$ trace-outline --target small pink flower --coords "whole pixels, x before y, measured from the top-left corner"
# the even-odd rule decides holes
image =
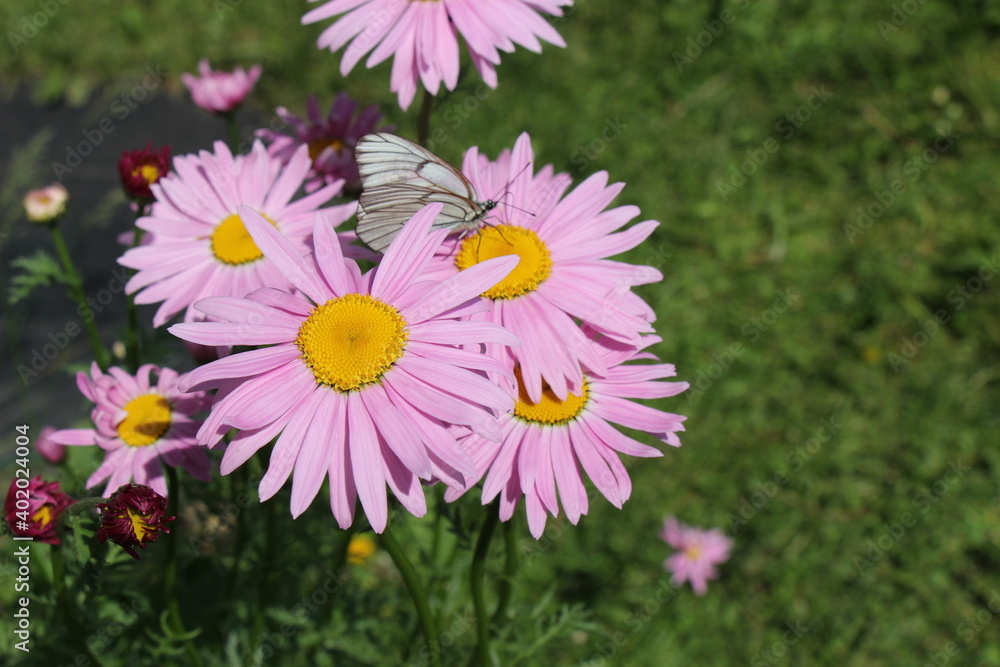
[[[665,521],[660,537],[671,546],[680,550],[664,561],[664,569],[673,573],[672,582],[676,587],[689,580],[696,594],[703,595],[707,592],[707,580],[717,578],[715,566],[728,560],[732,546],[732,540],[724,535],[719,529],[706,530],[681,524],[672,516],[668,516]]]
[[[140,367],[134,377],[118,367],[111,367],[106,374],[94,363],[90,375],[81,371],[77,376],[77,384],[82,393],[95,404],[91,417],[96,429],[68,429],[55,432],[49,437],[53,442],[73,446],[97,445],[107,452],[103,462],[87,481],[87,488],[109,479],[102,495],[106,496],[129,481],[150,485],[160,495],[167,496],[167,490],[162,464],[182,467],[195,478],[204,481],[209,481],[211,467],[206,451],[197,444],[195,436],[202,422],[191,416],[207,407],[208,398],[203,392],[183,393],[178,389],[179,375],[173,370],[148,364]],[[158,377],[154,384],[150,376],[154,371]]]
[[[212,113],[223,113],[230,112],[241,104],[253,89],[262,72],[261,66],[255,64],[248,73],[242,68],[238,68],[232,72],[213,71],[207,59],[199,61],[199,77],[185,72],[181,76],[182,81],[191,93],[194,102],[203,109]]]
[[[307,103],[307,119],[302,119],[280,106],[276,111],[277,116],[291,127],[291,136],[265,128],[257,130],[257,136],[269,142],[268,153],[285,164],[289,162],[299,146],[306,144],[312,165],[305,182],[305,191],[310,192],[341,179],[345,180],[344,191],[357,194],[361,187],[358,169],[354,155],[355,146],[361,137],[371,132],[392,129],[388,126],[379,127],[382,117],[376,105],[370,105],[357,113],[359,103],[353,100],[345,93],[339,93],[335,99],[326,118],[321,116],[319,106],[315,94],[309,97]]]
[[[537,53],[542,52],[539,38],[560,47],[566,43],[542,15],[562,16],[561,6],[572,5],[572,0],[428,0],[417,2],[405,0],[331,0],[303,15],[302,24],[310,24],[344,14],[323,32],[317,42],[318,48],[336,51],[347,44],[341,64],[341,73],[345,76],[371,51],[366,64],[369,69],[393,56],[391,90],[397,93],[402,109],[408,108],[420,83],[432,94],[437,94],[442,82],[448,90],[454,90],[459,76],[459,33],[464,38],[473,63],[487,84],[494,89],[497,85],[495,66],[500,63],[499,51],[512,52],[517,44]]]
[[[57,431],[53,426],[46,426],[41,429],[36,444],[36,448],[43,458],[49,462],[55,464],[61,463],[65,458],[65,447],[62,445],[51,440],[50,436]]]
[[[24,211],[31,222],[39,224],[47,224],[56,222],[66,212],[69,195],[65,187],[57,183],[43,188],[28,192],[23,201]]]

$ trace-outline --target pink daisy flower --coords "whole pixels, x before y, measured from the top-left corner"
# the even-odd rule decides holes
[[[327,475],[330,480],[331,510],[341,527],[352,525],[356,497],[376,533],[383,531],[387,520],[386,484],[409,512],[422,517],[427,508],[420,480],[436,479],[463,489],[475,477],[477,468],[446,427],[460,424],[488,440],[500,438],[497,415],[511,408],[513,400],[482,373],[510,374],[495,359],[455,347],[483,343],[516,344],[516,339],[501,326],[457,320],[488,306],[477,296],[505,276],[517,260],[500,257],[445,281],[429,281],[418,277],[447,231],[428,231],[442,205],[436,203],[412,217],[374,270],[362,275],[355,261],[344,260],[339,242],[328,225],[316,225],[314,255],[302,257],[296,247],[249,207],[239,208],[247,229],[269,260],[305,297],[270,288],[259,290],[242,299],[223,297],[200,300],[197,309],[220,321],[174,325],[169,330],[182,339],[206,345],[268,345],[196,368],[184,381],[184,389],[220,388],[210,415],[199,433],[199,441],[212,447],[232,428],[240,429],[226,449],[220,469],[226,475],[278,435],[259,489],[261,501],[269,499],[292,477],[291,514],[297,517],[311,504]]]
[[[562,400],[572,391],[580,393],[582,366],[599,374],[607,371],[576,321],[616,341],[638,346],[641,334],[653,333],[654,312],[629,288],[661,280],[663,275],[652,267],[632,265],[605,259],[641,244],[659,223],[647,220],[613,234],[640,213],[637,206],[625,206],[604,210],[625,185],[621,183],[607,185],[607,172],[597,172],[563,197],[571,181],[567,174],[554,174],[550,164],[535,174],[530,139],[526,133],[519,137],[512,152],[505,149],[493,163],[473,149],[467,150],[462,168],[480,196],[501,201],[485,225],[475,232],[446,240],[426,275],[438,280],[494,256],[517,254],[521,261],[506,279],[484,294],[493,307],[484,317],[510,329],[521,339],[521,347],[513,352],[530,399],[539,402],[544,384]]]
[[[150,187],[156,199],[149,215],[139,219],[136,226],[153,234],[152,241],[126,251],[118,263],[139,271],[126,284],[126,293],[137,293],[136,304],[162,303],[154,317],[154,326],[161,326],[181,310],[187,309],[185,320],[200,318],[190,304],[206,296],[242,296],[260,287],[290,284],[267,262],[248,234],[236,210],[244,203],[259,210],[301,253],[309,252],[314,216],[333,228],[353,216],[357,204],[318,208],[340,192],[340,180],[292,202],[311,166],[306,146],[299,147],[284,167],[268,155],[261,141],[256,141],[250,154],[233,156],[223,142],[216,142],[214,153],[203,152],[174,158],[174,171]],[[340,235],[345,244],[354,238],[353,232]]]
[[[77,384],[82,393],[96,405],[90,414],[96,429],[69,429],[57,431],[49,436],[51,441],[68,446],[97,445],[107,452],[102,464],[86,482],[88,488],[108,479],[103,495],[107,497],[121,486],[131,481],[149,486],[162,496],[168,494],[161,463],[182,468],[200,481],[210,481],[210,463],[205,450],[197,444],[195,436],[202,422],[193,418],[194,414],[208,407],[208,398],[203,392],[183,393],[178,389],[179,375],[175,371],[150,364],[141,366],[134,377],[118,367],[111,367],[106,374],[94,363],[89,376],[84,371],[77,374]],[[151,383],[151,373],[157,374],[157,383]]]
[[[589,342],[607,370],[601,373],[586,372],[581,391],[559,398],[547,387],[538,401],[529,398],[520,368],[514,365],[518,396],[513,412],[501,417],[502,441],[495,444],[473,433],[463,440],[481,473],[488,471],[483,484],[482,503],[487,504],[500,494],[500,519],[506,521],[512,516],[519,498],[524,495],[530,532],[537,539],[543,534],[548,514],[558,516],[560,503],[574,526],[588,511],[588,498],[582,478],[587,475],[606,499],[619,509],[631,495],[631,481],[618,453],[641,457],[660,457],[662,452],[620,433],[612,424],[647,432],[670,446],[681,446],[677,433],[683,430],[684,416],[664,412],[627,400],[661,398],[677,395],[689,388],[688,382],[662,382],[657,380],[675,376],[673,364],[624,365],[630,361],[656,357],[611,341]],[[642,347],[661,340],[654,335],[642,338]],[[461,493],[449,489],[445,497],[452,501]],[[509,364],[516,363],[512,354],[500,352]]]
[[[566,44],[559,34],[540,14],[562,16],[561,7],[571,5],[573,0],[492,0],[486,3],[475,0],[428,0],[417,2],[406,0],[331,0],[304,15],[301,22],[305,25],[345,14],[322,33],[317,42],[318,47],[333,52],[348,44],[341,62],[341,73],[346,76],[361,59],[372,50],[365,66],[371,68],[394,55],[391,79],[391,91],[396,92],[402,109],[409,108],[420,81],[431,94],[437,94],[442,82],[450,91],[455,89],[459,73],[458,33],[464,38],[473,63],[489,87],[497,87],[495,67],[500,61],[499,51],[512,52],[516,43],[537,53],[542,52],[539,38],[562,48]]]
[[[668,516],[665,521],[660,537],[671,546],[680,550],[664,561],[664,569],[672,572],[672,584],[679,587],[686,581],[690,581],[693,589],[697,595],[704,595],[707,590],[707,580],[717,578],[715,566],[728,560],[732,546],[732,540],[724,535],[720,529],[706,530],[681,524],[672,516]]]
[[[199,76],[186,73],[181,74],[181,80],[189,90],[196,105],[203,109],[212,113],[227,113],[238,107],[252,91],[262,72],[261,66],[255,64],[248,73],[241,67],[231,72],[213,71],[207,59],[202,59],[198,66]]]
[[[267,152],[285,164],[290,160],[299,146],[306,144],[312,164],[304,188],[309,192],[340,179],[345,182],[344,190],[349,193],[356,193],[361,189],[360,178],[353,151],[358,140],[366,134],[380,130],[389,130],[390,126],[378,127],[382,117],[376,105],[371,105],[356,114],[359,104],[344,93],[339,93],[325,119],[321,116],[316,96],[311,94],[307,102],[307,120],[301,119],[283,107],[277,108],[276,113],[286,124],[291,124],[292,136],[267,129],[259,129],[256,135],[270,142]]]

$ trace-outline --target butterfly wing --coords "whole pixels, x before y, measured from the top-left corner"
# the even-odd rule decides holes
[[[356,147],[356,155],[363,188],[359,202],[357,233],[360,239],[378,252],[383,252],[407,220],[425,205],[437,202],[445,205],[433,224],[435,228],[456,228],[476,225],[485,212],[479,203],[473,186],[459,170],[413,142],[388,133],[372,133],[361,138]]]
[[[406,222],[427,204],[440,203],[444,206],[431,227],[454,229],[475,226],[484,213],[478,203],[449,192],[406,183],[396,183],[364,189],[359,200],[357,234],[362,241],[378,252],[384,252]]]

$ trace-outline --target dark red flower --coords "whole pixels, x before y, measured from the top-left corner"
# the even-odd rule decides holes
[[[16,478],[11,484],[4,506],[4,513],[8,526],[15,537],[32,537],[36,541],[52,544],[60,544],[56,530],[58,517],[65,509],[76,502],[72,497],[62,492],[57,481],[44,482],[39,475],[32,479]]]
[[[134,558],[139,559],[138,555],[133,548],[137,546],[146,549],[146,543],[158,541],[160,531],[169,533],[165,523],[176,518],[166,516],[167,500],[148,486],[139,484],[125,484],[112,494],[108,502],[99,504],[98,508],[101,512],[101,526],[96,535],[101,543],[109,539],[119,545]]]
[[[158,152],[153,150],[151,140],[145,149],[130,151],[123,151],[118,167],[122,184],[126,192],[129,196],[138,200],[149,202],[155,199],[149,187],[169,172],[171,164],[170,149],[169,145],[165,145]]]

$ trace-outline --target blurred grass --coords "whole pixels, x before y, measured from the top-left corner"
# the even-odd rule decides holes
[[[631,465],[635,491],[622,512],[599,498],[577,528],[554,521],[544,557],[529,559],[518,585],[521,596],[555,581],[562,600],[587,602],[603,630],[567,639],[558,662],[639,665],[742,664],[916,665],[956,644],[955,664],[1000,664],[1000,622],[970,634],[964,624],[986,606],[997,585],[1000,499],[996,482],[1000,357],[1000,305],[994,280],[962,297],[1000,250],[995,180],[1000,172],[1000,45],[1000,5],[983,1],[926,2],[896,30],[883,31],[897,5],[854,1],[629,2],[583,0],[557,25],[569,47],[508,55],[499,68],[500,89],[486,96],[471,71],[458,90],[440,100],[431,127],[442,130],[434,150],[456,162],[466,147],[479,144],[491,157],[526,130],[532,135],[538,164],[551,163],[580,180],[599,169],[628,184],[617,202],[637,204],[662,226],[629,260],[657,265],[666,280],[640,291],[658,312],[659,354],[691,382],[705,377],[705,391],[665,401],[660,407],[690,416],[683,449]],[[401,132],[412,135],[417,109],[403,114],[388,91],[388,66],[340,77],[338,57],[313,47],[322,26],[298,26],[303,7],[246,1],[219,15],[220,2],[111,3],[69,2],[20,50],[0,49],[0,68],[7,86],[29,81],[40,101],[84,102],[94,91],[128,90],[147,65],[160,64],[168,73],[167,92],[182,95],[178,75],[206,56],[219,67],[262,62],[265,71],[254,100],[261,116],[279,104],[302,112],[306,93],[317,92],[325,104],[340,89],[382,104]],[[695,525],[720,526],[736,537],[734,555],[703,599],[686,589],[661,606],[655,598],[668,550],[656,535],[667,512]],[[735,17],[679,72],[674,59],[725,9]],[[719,188],[772,138],[778,147],[743,185],[723,198]],[[862,234],[844,232],[895,182],[905,187]],[[868,568],[857,559],[908,513],[913,521]],[[800,111],[818,87],[833,92],[789,137],[783,118]],[[0,23],[12,32],[39,3],[16,0],[0,7]],[[909,359],[907,345],[940,310],[948,319]],[[807,461],[799,450],[823,427],[825,419],[839,427]],[[780,470],[789,477],[764,503],[759,494]],[[770,311],[781,289],[797,297],[785,312]],[[792,645],[783,642],[788,622],[808,629]],[[933,150],[935,140],[950,133],[958,139],[943,153]],[[728,368],[715,367],[735,343],[741,345]],[[610,143],[600,139],[609,122],[622,129]],[[949,465],[968,467],[952,482]]]

